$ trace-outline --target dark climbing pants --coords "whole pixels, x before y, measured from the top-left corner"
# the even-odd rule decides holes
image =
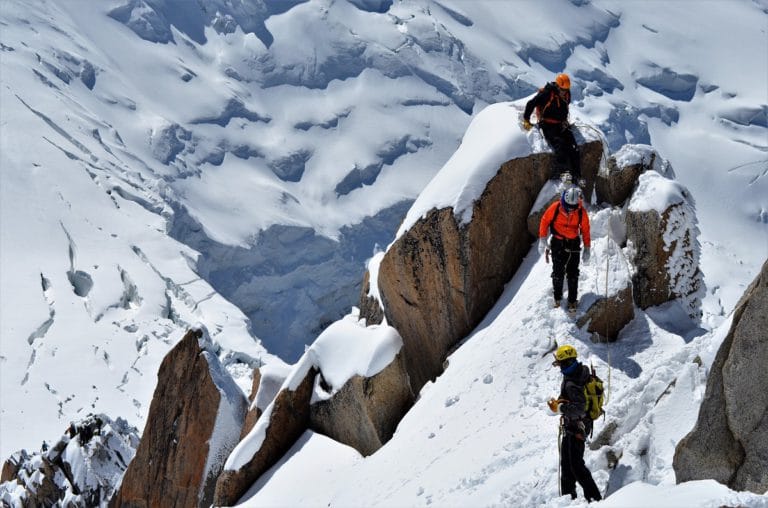
[[[568,302],[575,303],[578,297],[578,286],[580,251],[580,241],[578,238],[569,240],[553,237],[551,241],[552,267],[553,295],[555,300],[560,301],[563,296],[563,284],[566,277],[568,282]]]
[[[581,178],[580,157],[579,149],[572,131],[565,123],[551,123],[541,122],[539,125],[546,140],[552,148],[555,155],[555,173],[559,173],[570,172],[574,184]]]
[[[563,436],[561,444],[561,494],[564,495],[570,494],[572,499],[576,499],[576,481],[580,484],[584,492],[585,498],[589,501],[601,500],[601,496],[599,491],[589,470],[586,466],[583,459],[585,448],[585,441],[570,432],[566,432]]]

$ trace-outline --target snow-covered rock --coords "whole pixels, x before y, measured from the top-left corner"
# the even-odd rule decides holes
[[[669,178],[674,178],[674,173],[669,162],[661,157],[650,145],[633,145],[627,144],[609,157],[606,163],[598,173],[595,184],[597,202],[617,206],[621,206],[631,195],[640,174],[649,170],[653,170]]]
[[[214,501],[216,505],[229,506],[237,502],[260,476],[281,459],[306,430],[316,430],[369,455],[391,437],[399,420],[411,404],[412,396],[402,359],[402,340],[394,329],[385,325],[367,326],[355,311],[327,328],[292,368],[279,390],[250,431],[233,450],[217,483]]]
[[[633,280],[635,302],[643,309],[677,299],[688,316],[696,320],[701,317],[701,299],[704,293],[703,277],[699,268],[700,249],[698,224],[693,199],[688,190],[679,183],[654,171],[641,174],[636,189],[627,205],[626,224],[629,256],[635,269]]]
[[[46,506],[105,506],[119,486],[124,472],[133,458],[139,443],[138,431],[121,418],[114,420],[104,414],[95,414],[71,423],[62,438],[52,446],[44,443],[41,451],[30,454],[25,450],[18,451],[5,461],[0,478],[0,503],[7,507]]]

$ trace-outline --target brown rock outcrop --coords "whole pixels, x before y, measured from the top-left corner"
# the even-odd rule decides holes
[[[633,164],[619,168],[614,157],[609,157],[606,162],[605,171],[598,172],[595,183],[595,190],[598,203],[607,203],[614,206],[620,206],[629,198],[640,174],[650,168],[643,163]]]
[[[391,438],[400,420],[413,403],[413,397],[408,380],[404,359],[401,352],[384,370],[369,378],[356,375],[329,399],[311,404],[311,429],[354,448],[366,456],[372,454]]]
[[[311,367],[295,390],[284,389],[279,392],[272,404],[272,408],[267,421],[258,423],[266,426],[264,439],[255,455],[245,464],[237,470],[224,470],[217,480],[213,502],[217,506],[232,506],[242,497],[257,479],[280,459],[309,426],[310,416],[310,403],[314,381],[318,371]]]
[[[624,146],[617,152],[608,158],[604,167],[597,175],[595,181],[595,190],[598,203],[607,203],[613,206],[620,206],[630,197],[640,175],[646,171],[653,170],[666,177],[673,178],[674,174],[668,161],[659,156],[657,152],[647,145],[634,145],[630,144]]]
[[[162,506],[172,499],[175,506],[207,506],[211,504],[216,479],[223,465],[223,461],[236,444],[248,401],[219,363],[215,355],[206,351],[202,330],[190,330],[165,357],[158,371],[158,380],[143,435],[136,453],[125,474],[120,489],[110,502],[110,506],[128,507]],[[226,419],[237,426],[232,436],[230,427],[217,434],[217,417]]]
[[[441,372],[444,358],[452,346],[474,328],[493,305],[529,250],[532,239],[528,231],[527,219],[539,191],[548,179],[552,160],[552,154],[534,154],[527,157],[507,161],[488,183],[480,199],[474,203],[472,221],[459,227],[452,208],[431,211],[400,237],[387,251],[380,266],[378,283],[387,322],[398,330],[403,339],[407,367],[414,393]],[[589,183],[596,173],[603,153],[602,143],[591,142],[581,146],[582,174]]]
[[[576,325],[580,328],[588,324],[587,331],[598,335],[601,341],[607,341],[611,342],[617,340],[619,332],[634,318],[634,307],[631,287],[627,287],[612,295],[598,297],[578,320]]]
[[[768,260],[736,307],[730,329],[717,354],[708,377],[705,394],[694,429],[676,447],[673,465],[678,482],[703,479],[713,479],[735,490],[747,490],[760,494],[768,490],[768,393],[768,371],[765,367],[768,352]]]

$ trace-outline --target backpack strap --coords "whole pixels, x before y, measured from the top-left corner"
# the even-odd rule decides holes
[[[562,206],[559,202],[557,206],[551,222],[550,223],[550,232],[553,237],[561,236],[554,228],[554,224],[559,214],[560,208]],[[578,206],[579,223],[578,223],[580,228],[583,217],[583,206]]]

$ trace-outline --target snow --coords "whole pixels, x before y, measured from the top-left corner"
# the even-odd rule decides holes
[[[365,328],[364,321],[358,320],[356,314],[351,314],[344,319],[331,324],[317,339],[308,352],[313,357],[315,365],[320,369],[326,382],[333,388],[329,397],[339,389],[350,379],[355,376],[371,377],[378,373],[391,363],[402,347],[402,339],[394,328],[384,325],[373,325]]]
[[[250,408],[252,410],[257,408],[263,411],[275,397],[286,379],[290,374],[292,370],[290,366],[281,362],[273,362],[263,366],[260,369],[261,376],[258,388]]]
[[[612,507],[635,507],[641,498],[646,505],[662,508],[715,508],[723,506],[742,506],[763,507],[768,506],[768,499],[758,497],[753,495],[733,492],[726,487],[712,480],[700,480],[672,486],[660,486],[642,482],[635,482],[618,492],[612,497],[604,502],[599,506]]]
[[[586,453],[601,487],[616,484],[612,502],[696,500],[703,504],[763,506],[764,498],[729,492],[707,481],[671,486],[670,446],[693,421],[709,365],[727,329],[734,306],[768,255],[768,180],[766,176],[767,7],[763,1],[685,3],[555,0],[545,3],[447,0],[398,2],[312,0],[240,10],[221,0],[205,0],[211,14],[181,10],[171,1],[105,3],[5,0],[0,11],[0,105],[0,458],[50,439],[84,411],[99,411],[143,428],[160,361],[191,325],[201,321],[210,332],[217,356],[242,390],[250,389],[250,370],[260,365],[264,379],[254,404],[265,410],[277,386],[298,382],[317,358],[301,357],[321,329],[354,306],[365,261],[432,208],[451,206],[461,221],[470,220],[473,202],[505,158],[548,150],[539,133],[519,130],[519,113],[526,99],[560,70],[572,74],[572,120],[586,138],[600,128],[614,152],[629,141],[636,145],[618,152],[619,167],[657,154],[654,174],[644,176],[640,208],[657,210],[695,198],[701,268],[706,288],[698,324],[675,304],[640,312],[614,346],[595,345],[556,311],[541,313],[550,279],[547,268],[533,253],[487,320],[452,358],[446,374],[426,388],[389,445],[363,460],[324,441],[316,455],[309,453],[319,435],[291,455],[291,476],[302,470],[302,488],[272,489],[269,481],[248,502],[280,505],[281,494],[300,504],[354,503],[425,505],[580,505],[555,497],[552,421],[538,413],[547,392],[555,389],[558,376],[535,363],[551,339],[571,337],[604,374],[612,364],[612,413],[623,420],[626,475],[607,470],[600,451]],[[585,300],[622,287],[629,278],[619,211],[593,210],[593,261],[582,268],[581,285]],[[338,383],[353,372],[371,371],[394,350],[394,336],[380,329],[381,348],[365,352],[359,364],[321,354]],[[676,376],[679,380],[656,406],[652,404]],[[367,265],[373,276],[381,253]],[[215,17],[219,32],[204,24]],[[697,354],[704,367],[691,367]]]
[[[662,175],[670,178],[674,178],[674,174],[670,174],[669,163],[659,155],[655,149],[649,145],[637,144],[628,144],[623,146],[613,154],[619,169],[623,169],[633,165],[645,165],[650,164],[653,160],[653,169]]]
[[[242,498],[250,499],[254,493],[259,492],[258,500],[249,501],[248,506],[257,507],[292,506],[313,506],[316,499],[334,485],[342,484],[345,473],[362,460],[362,456],[353,448],[343,445],[320,434],[306,431],[276,465],[264,474]],[[296,478],[306,478],[301,487],[297,489]],[[309,470],[312,474],[307,476]]]
[[[628,207],[629,211],[638,212],[656,211],[660,215],[673,206],[687,201],[688,191],[676,181],[664,177],[655,172],[646,172],[640,175],[637,189],[633,194]]]

